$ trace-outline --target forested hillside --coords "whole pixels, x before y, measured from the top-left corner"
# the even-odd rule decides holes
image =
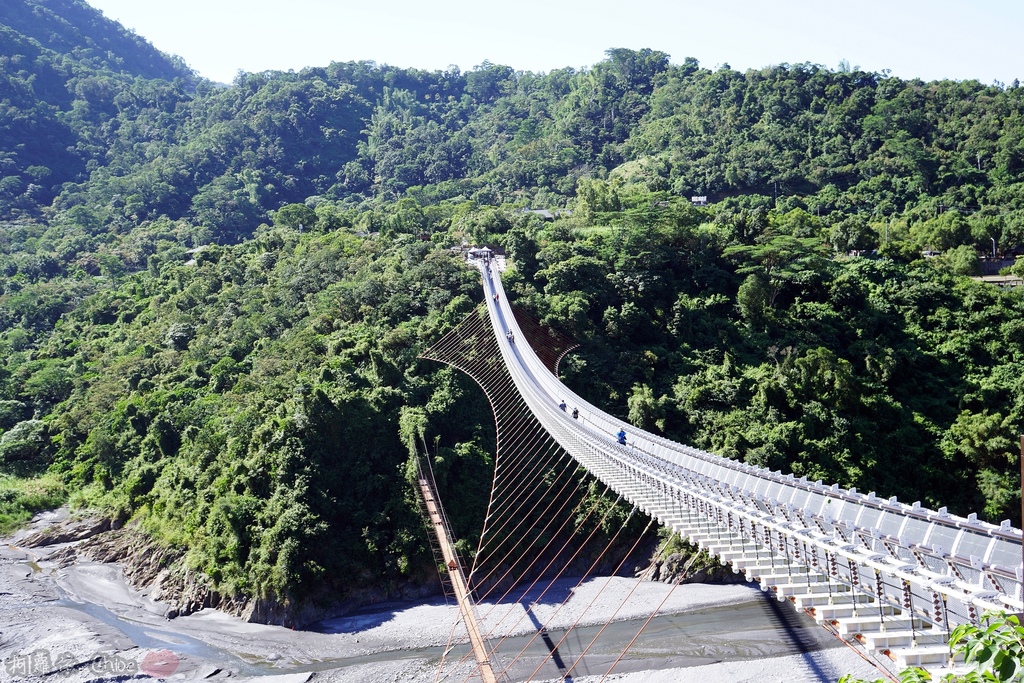
[[[0,146],[0,519],[8,529],[37,509],[67,501],[132,521],[181,555],[181,567],[234,601],[262,600],[268,620],[314,599],[431,581],[432,561],[406,478],[409,434],[421,429],[436,449],[435,465],[451,517],[470,552],[487,498],[494,433],[486,401],[472,381],[416,356],[473,310],[481,289],[453,246],[484,242],[508,249],[507,290],[539,317],[583,343],[563,364],[566,380],[594,402],[642,427],[735,458],[957,512],[1020,522],[1016,435],[1024,429],[1024,303],[1020,294],[973,281],[981,255],[1024,247],[1024,88],[970,82],[923,82],[807,64],[774,66],[742,73],[646,50],[613,49],[593,68],[536,74],[486,62],[470,71],[430,72],[358,61],[287,73],[241,74],[229,88],[217,88],[76,0],[13,0],[0,9],[2,104]],[[552,222],[526,208],[560,210]]]
[[[169,57],[79,0],[5,0],[0,10],[0,92],[5,115],[0,118],[0,213],[22,210],[33,212],[50,203],[65,182],[83,181],[94,167],[105,164],[118,127],[117,115],[122,112],[137,121],[147,110],[151,128],[156,123],[151,117],[159,111],[172,111],[179,96],[187,89],[194,89],[195,77],[179,58]]]

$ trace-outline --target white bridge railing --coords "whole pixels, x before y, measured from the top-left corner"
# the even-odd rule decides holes
[[[505,336],[511,331],[515,340],[524,339],[513,316],[496,269],[480,262],[490,317],[503,359],[522,397],[544,428],[586,469],[667,527],[673,528],[777,594],[844,635],[854,635],[870,649],[887,652],[901,664],[943,666],[949,663],[944,643],[950,627],[977,620],[985,610],[1022,612],[1022,533],[1005,522],[1000,526],[921,507],[839,488],[734,461],[664,439],[605,414],[572,392],[548,371],[526,343],[516,344]],[[621,428],[628,433],[628,445],[619,445],[615,437]]]

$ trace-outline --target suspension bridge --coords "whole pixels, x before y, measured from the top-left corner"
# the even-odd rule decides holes
[[[473,561],[467,564],[457,551],[428,467],[421,472],[420,487],[439,541],[438,558],[449,570],[477,664],[473,674],[487,683],[505,678],[507,670],[494,662],[500,635],[483,632],[476,626],[476,604],[481,598],[505,599],[517,584],[564,571],[590,571],[605,558],[586,562],[549,549],[568,539],[573,522],[592,517],[590,527],[607,527],[609,511],[591,503],[586,492],[600,488],[684,537],[842,639],[896,670],[915,664],[938,674],[955,667],[947,642],[950,630],[961,623],[979,624],[984,611],[1024,612],[1021,530],[938,510],[772,471],[695,449],[638,429],[595,408],[557,379],[558,361],[575,346],[568,338],[540,326],[507,301],[498,268],[488,257],[472,260],[481,273],[487,303],[423,355],[466,372],[484,390],[494,412],[497,440],[494,481],[483,533]],[[576,473],[582,468],[598,483],[582,487]],[[508,503],[533,492],[528,510]],[[569,681],[575,666],[558,662],[561,675]],[[551,658],[558,661],[558,644],[546,639]]]

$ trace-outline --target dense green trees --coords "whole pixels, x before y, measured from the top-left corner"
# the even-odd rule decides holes
[[[49,469],[71,484],[78,502],[103,505],[119,515],[133,517],[161,539],[190,548],[189,560],[227,594],[285,597],[413,576],[423,569],[425,541],[402,474],[408,454],[399,440],[398,413],[409,402],[426,406],[429,425],[444,426],[443,449],[467,457],[494,449],[480,397],[455,403],[450,396],[466,394],[468,384],[437,367],[421,368],[415,350],[459,321],[477,296],[475,279],[444,249],[403,235],[387,241],[357,238],[347,231],[300,235],[296,227],[267,228],[255,239],[240,246],[188,254],[168,248],[157,251],[158,276],[147,269],[125,277],[61,317],[53,329],[7,357],[0,462],[5,471],[28,475]],[[478,523],[490,475],[477,473],[463,513]],[[30,405],[47,419],[25,419]],[[452,482],[452,500],[461,498]]]
[[[596,402],[648,429],[763,466],[952,509],[981,511],[989,518],[1017,517],[1015,436],[1022,428],[1019,369],[1024,348],[1014,320],[1022,311],[1022,297],[951,275],[939,260],[909,264],[863,257],[827,258],[822,237],[795,237],[802,229],[791,212],[767,211],[762,233],[747,233],[747,242],[735,242],[733,227],[712,217],[722,206],[704,215],[705,223],[676,223],[669,206],[662,215],[630,216],[630,227],[570,229],[557,223],[524,243],[517,237],[515,257],[529,264],[531,251],[539,263],[535,278],[510,285],[548,320],[570,327],[584,342],[583,351],[565,362],[569,381]]]
[[[62,60],[53,47],[12,24],[6,28],[1,74],[10,85],[9,113],[0,136],[7,166],[0,178],[0,215],[33,214],[52,204],[59,209],[88,206],[103,224],[123,227],[162,216],[204,224],[219,242],[242,240],[285,203],[302,203],[312,196],[351,202],[395,200],[407,192],[428,203],[460,196],[486,205],[526,198],[543,206],[565,206],[592,179],[644,184],[648,190],[711,196],[713,200],[759,194],[821,218],[840,211],[848,222],[834,220],[833,247],[845,251],[875,249],[889,223],[918,250],[970,244],[1004,251],[1024,241],[1019,193],[1024,167],[1020,128],[1024,115],[1021,90],[963,82],[925,83],[848,70],[832,71],[812,64],[784,65],[745,72],[703,69],[692,58],[673,66],[666,54],[651,50],[610,49],[606,60],[580,72],[568,69],[537,75],[485,62],[469,72],[402,69],[368,63],[333,64],[296,73],[241,74],[231,88],[215,90],[169,61],[163,71],[141,66],[156,59],[141,46],[121,61]]]
[[[1006,251],[1024,241],[1022,89],[953,82],[925,83],[803,64],[748,71],[702,69],[692,58],[676,66],[660,51],[613,49],[593,68],[532,74],[485,62],[471,71],[422,71],[358,61],[289,73],[241,74],[229,88],[214,88],[71,0],[48,4],[43,27],[28,28],[18,0],[18,19],[0,27],[0,76],[7,115],[0,127],[0,528],[23,522],[33,510],[65,500],[101,507],[186,552],[186,561],[228,596],[294,599],[431,576],[430,558],[407,480],[410,433],[425,435],[453,524],[471,553],[490,484],[493,420],[475,384],[417,355],[471,311],[481,292],[451,247],[476,241],[502,245],[509,254],[508,291],[545,321],[576,336],[584,346],[562,363],[567,381],[596,403],[640,426],[733,458],[995,520],[1019,511],[1015,437],[1024,427],[1024,305],[1020,296],[971,281],[982,253]],[[709,196],[709,207],[691,206],[694,194]],[[523,209],[555,209],[554,221]]]
[[[137,521],[166,542],[189,548],[188,560],[227,594],[283,597],[336,588],[326,577],[373,577],[365,569],[384,567],[387,581],[417,576],[430,560],[403,474],[408,453],[398,429],[405,406],[421,406],[453,518],[470,543],[486,497],[492,422],[480,394],[464,377],[416,359],[417,353],[459,321],[480,295],[475,277],[446,249],[469,228],[508,244],[515,268],[508,275],[508,290],[549,322],[575,334],[585,347],[565,360],[566,379],[599,404],[648,429],[748,462],[997,519],[1017,509],[1013,437],[1022,425],[1022,298],[951,274],[937,259],[912,263],[833,255],[824,240],[831,230],[798,212],[732,210],[726,203],[699,211],[685,201],[626,185],[617,189],[619,209],[544,223],[512,208],[475,208],[456,201],[425,206],[408,198],[385,208],[353,212],[332,201],[286,206],[252,238],[237,245],[184,248],[207,233],[185,222],[144,222],[132,233],[96,241],[71,217],[48,227],[27,223],[7,254],[17,267],[0,299],[5,363],[0,368],[0,452],[7,473],[57,476],[78,503],[102,506]],[[28,270],[25,249],[35,244],[33,255],[53,257],[54,267]],[[53,501],[9,491],[12,506]],[[64,261],[41,247],[75,242]],[[381,236],[357,235],[379,220]],[[115,254],[118,273],[103,265],[103,256]]]

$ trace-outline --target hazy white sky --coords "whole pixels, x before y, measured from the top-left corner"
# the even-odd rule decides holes
[[[693,56],[709,69],[725,63],[740,71],[774,64],[810,62],[836,69],[841,59],[869,71],[890,70],[899,77],[977,79],[984,83],[1024,81],[1024,0],[848,0],[842,3],[825,0],[586,0],[518,0],[509,3],[474,0],[287,0],[86,0],[109,16],[135,31],[165,52],[179,55],[202,75],[216,81],[231,82],[239,70],[250,71],[299,69],[337,61],[364,60],[432,70],[455,64],[465,71],[486,60],[533,72],[590,65],[604,58],[604,51],[611,47],[650,48],[670,53],[673,64]]]

